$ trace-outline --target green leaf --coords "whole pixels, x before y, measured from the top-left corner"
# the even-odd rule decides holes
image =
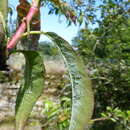
[[[93,111],[94,103],[94,101],[92,89],[91,82],[88,76],[86,70],[85,72],[85,67],[82,60],[75,52],[72,48],[70,44],[66,41],[56,34],[51,32],[48,32],[44,34],[46,35],[53,40],[52,41],[58,46],[58,47],[60,51],[69,70],[72,86],[72,112],[70,124],[69,130],[83,130],[87,128],[88,128]]]
[[[109,116],[105,113],[101,113],[101,116],[103,117],[107,117]]]
[[[41,94],[43,90],[44,84],[44,69],[43,60],[41,56],[40,56],[38,52],[32,51],[16,51],[22,53],[23,53],[25,57],[26,62],[24,78],[24,84],[21,86],[17,96],[16,105],[16,130],[23,130],[25,126],[27,120],[32,110],[32,109],[38,98]]]
[[[114,122],[116,122],[116,119],[112,118],[110,119]]]

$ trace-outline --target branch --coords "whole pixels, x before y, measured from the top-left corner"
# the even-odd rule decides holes
[[[23,33],[22,36],[23,37],[30,35],[33,35],[38,34],[36,35],[41,34],[45,34],[45,32],[41,31],[30,31],[28,35],[28,32]]]
[[[27,23],[31,23],[30,22],[35,14],[38,12],[39,6],[38,7],[39,3],[40,0],[32,0],[32,4],[30,9],[27,15],[24,19],[25,19],[27,20],[23,20],[21,24],[14,35],[13,36],[9,42],[8,41],[7,48],[8,50],[14,48],[12,47],[16,47],[15,46],[20,39],[21,39],[22,35],[26,29],[27,27]]]
[[[93,119],[92,118],[91,123],[98,121],[110,120],[110,118],[108,117],[103,117],[99,118]]]

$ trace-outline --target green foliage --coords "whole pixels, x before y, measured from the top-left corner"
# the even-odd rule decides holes
[[[44,122],[42,122],[44,126],[42,127],[47,129],[52,128],[54,128],[52,129],[57,128],[59,130],[63,130],[68,129],[69,125],[70,117],[71,109],[71,105],[70,107],[71,102],[70,98],[64,97],[63,96],[60,100],[60,103],[55,103],[51,101],[46,100],[44,103],[45,105],[45,107],[42,112],[45,117],[44,120]]]
[[[89,80],[87,73],[83,70],[85,70],[85,67],[83,63],[82,59],[80,59],[72,48],[70,44],[66,41],[56,34],[51,32],[48,32],[44,34],[48,36],[52,39],[52,40],[57,46],[61,52],[61,54],[63,57],[69,71],[72,87],[72,113],[69,130],[76,130],[88,128],[91,117],[93,113],[93,109],[94,105],[92,88],[90,78]]]
[[[118,108],[112,109],[111,107],[107,107],[107,108],[106,112],[101,113],[102,117],[106,117],[112,121],[116,123],[117,129],[118,129],[121,130],[119,129],[124,130],[130,130],[130,110],[123,111]]]
[[[117,1],[111,0],[113,1],[105,1],[100,8],[101,14],[101,18],[97,22],[99,26],[93,29],[86,28],[79,31],[78,36],[73,39],[73,44],[77,51],[83,58],[87,65],[86,65],[94,87],[95,97],[95,109],[93,118],[99,118],[100,113],[107,110],[105,108],[109,106],[115,109],[113,109],[114,118],[118,117],[117,113],[114,111],[117,107],[122,113],[126,113],[130,107],[129,103],[130,97],[129,93],[130,75],[129,73],[130,69],[129,64],[130,66],[130,56],[129,52],[130,44],[130,36],[129,38],[130,30],[130,23],[128,7],[129,7],[129,2]],[[119,130],[125,129],[129,129],[129,125],[128,122],[129,118],[124,119],[124,117],[118,118],[119,120],[115,122],[110,121],[112,120],[100,121],[93,124],[93,129],[100,130],[107,130],[112,129],[110,130],[121,129]],[[124,124],[121,126],[118,124],[122,124],[121,121]],[[122,127],[117,129],[117,126]],[[126,125],[124,122],[127,122]]]
[[[48,36],[49,36],[59,49],[68,68],[72,85],[72,114],[70,124],[70,130],[79,130],[83,129],[88,128],[92,114],[93,110],[93,94],[91,88],[91,83],[86,73],[86,69],[82,60],[77,56],[81,55],[87,64],[87,68],[91,77],[94,86],[95,98],[96,102],[93,118],[99,118],[100,114],[104,117],[110,118],[104,122],[96,123],[94,124],[92,129],[100,130],[129,129],[129,119],[130,113],[128,109],[130,108],[129,102],[130,98],[129,93],[130,73],[129,75],[130,67],[130,58],[129,54],[130,50],[130,38],[128,34],[130,34],[130,28],[129,1],[117,0],[105,0],[101,1],[89,0],[84,1],[80,0],[74,0],[71,7],[69,1],[50,0],[46,0],[44,4],[46,7],[46,5],[50,8],[49,14],[53,14],[60,15],[64,14],[69,21],[69,25],[72,21],[74,24],[77,16],[77,21],[80,25],[84,24],[98,22],[98,27],[92,30],[87,28],[80,30],[79,34],[73,41],[79,55],[73,51],[72,47],[63,39],[57,35],[51,32],[43,33]],[[37,52],[27,52],[23,51],[25,55],[26,60],[25,79],[25,84],[21,88],[18,95],[16,107],[16,125],[23,125],[27,119],[31,110],[42,90],[43,85],[42,81],[43,79],[42,60],[37,54]],[[68,127],[70,111],[70,105],[68,108],[66,104],[70,104],[70,99],[65,98],[65,104],[59,103],[61,104],[55,104],[50,101],[45,101],[45,110],[43,110],[43,114],[45,114],[48,123],[52,123],[56,118],[56,122],[59,129],[65,129]],[[97,19],[96,14],[98,9],[97,6],[100,8],[100,19]],[[51,53],[46,49],[49,54],[53,53],[53,50]],[[39,86],[39,79],[41,84]],[[32,86],[34,82],[35,86]],[[21,129],[23,126],[20,126]],[[56,51],[57,54],[57,48]]]
[[[68,25],[71,25],[72,21],[74,23],[78,23],[80,25],[85,24],[83,23],[88,24],[90,22],[91,22],[95,23],[94,22],[96,18],[96,13],[95,13],[97,9],[96,10],[97,4],[98,2],[100,3],[102,0],[101,1],[97,0],[99,1],[97,2],[98,1],[93,0],[72,0],[74,1],[66,0],[41,0],[41,5],[43,2],[43,5],[48,7],[49,9],[48,15],[49,13],[49,15],[54,14],[59,16],[64,15],[66,17]]]
[[[24,78],[24,83],[20,88],[17,96],[15,112],[16,112],[16,130],[20,130],[24,129],[26,122],[31,112],[34,105],[38,98],[41,94],[43,90],[44,86],[44,68],[41,56],[37,52],[33,51],[16,51],[22,53],[23,53],[25,57],[26,62]]]
[[[77,130],[87,128],[89,127],[90,120],[93,112],[94,103],[93,98],[93,94],[90,80],[84,70],[84,65],[82,61],[76,54],[69,43],[66,42],[66,41],[56,34],[51,32],[46,32],[48,33],[42,33],[44,34],[51,38],[58,48],[69,70],[70,77],[72,86],[72,114],[69,129],[72,130]],[[42,92],[44,84],[44,72],[43,68],[42,59],[37,51],[16,51],[23,53],[25,57],[26,62],[24,78],[24,84],[21,86],[17,96],[16,105],[16,130],[19,130],[24,129],[25,125],[26,122],[35,103]],[[58,125],[60,129],[68,127],[69,119],[70,111],[69,113],[70,107],[69,110],[65,109],[64,112],[65,115],[61,115],[60,120],[59,122],[58,120]],[[48,102],[46,105],[46,111],[48,115],[48,118],[53,118],[57,112],[60,113],[56,110],[60,107],[58,106],[54,107],[56,108],[51,108],[51,103]],[[66,106],[66,104],[61,104],[63,105],[62,107]],[[62,99],[65,100],[67,99]],[[64,116],[66,115],[67,117]]]
[[[129,91],[130,74],[127,72],[129,72],[129,68],[127,67],[126,63],[122,61],[122,62],[118,63],[120,62],[111,63],[106,61],[103,62],[95,65],[97,67],[93,67],[93,71],[92,75],[93,83],[96,89],[95,92],[97,93],[95,94],[99,103],[98,105],[102,105],[102,109],[105,109],[105,107],[111,105],[109,106],[117,107],[117,106],[123,109],[128,109],[129,105],[129,104],[126,103],[129,101],[129,94],[128,89]],[[100,107],[100,112],[102,111]],[[126,100],[123,100],[124,99]]]

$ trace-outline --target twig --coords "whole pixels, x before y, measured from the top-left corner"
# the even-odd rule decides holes
[[[25,23],[30,23],[30,22],[35,14],[36,14],[39,8],[39,6],[38,8],[39,2],[41,0],[33,0],[32,3],[31,7],[26,17],[25,16],[26,20],[27,21],[23,20],[21,24],[17,30],[16,32],[11,39],[11,41],[10,39],[7,45],[7,50],[14,48],[15,46],[22,36],[22,35],[26,29],[27,28],[27,24]]]
[[[110,120],[110,118],[108,117],[103,117],[99,118],[93,119],[91,121],[92,123],[98,121]]]

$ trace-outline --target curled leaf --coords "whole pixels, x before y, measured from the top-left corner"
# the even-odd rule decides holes
[[[52,40],[58,47],[60,51],[69,70],[71,80],[72,88],[72,112],[70,124],[69,130],[83,130],[87,128],[88,128],[92,114],[93,114],[94,103],[94,99],[93,95],[91,82],[88,76],[86,70],[85,72],[85,67],[82,60],[75,52],[72,48],[70,44],[66,41],[56,34],[51,32],[48,32],[44,34],[48,36],[52,39]]]

